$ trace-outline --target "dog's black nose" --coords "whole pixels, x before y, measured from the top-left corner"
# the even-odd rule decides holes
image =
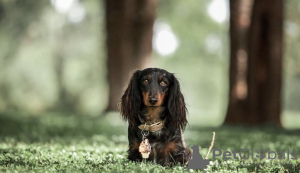
[[[155,105],[157,103],[158,99],[156,98],[151,98],[150,97],[149,102],[151,105]]]

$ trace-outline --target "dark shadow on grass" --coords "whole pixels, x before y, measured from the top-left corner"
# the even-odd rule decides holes
[[[109,137],[113,135],[123,134],[125,129],[113,126],[102,117],[75,116],[49,115],[38,116],[20,115],[8,113],[0,113],[0,139],[12,138],[18,141],[30,142],[47,141],[56,138],[70,139],[79,138],[87,138],[91,137],[95,135],[103,135]]]

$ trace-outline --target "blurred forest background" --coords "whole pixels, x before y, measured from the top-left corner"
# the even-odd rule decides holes
[[[0,112],[26,112],[33,115],[42,115],[50,112],[62,112],[66,114],[75,114],[87,116],[97,116],[104,115],[107,110],[109,94],[106,38],[105,9],[105,2],[97,0],[82,1],[76,0],[0,0]],[[191,123],[208,126],[217,126],[222,124],[225,118],[228,103],[230,47],[229,42],[229,3],[224,0],[198,1],[164,0],[157,2],[152,45],[153,49],[152,59],[145,67],[157,67],[165,69],[176,74],[180,81],[189,112],[189,119]],[[287,128],[299,128],[300,116],[300,58],[299,54],[300,40],[300,3],[295,0],[286,0],[284,4],[283,36],[284,40],[282,95],[282,125]],[[125,74],[128,80],[131,74]]]

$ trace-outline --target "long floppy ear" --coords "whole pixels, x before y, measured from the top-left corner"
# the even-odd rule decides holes
[[[170,120],[172,125],[173,125],[177,128],[184,130],[185,127],[187,123],[186,114],[187,111],[183,95],[182,94],[180,89],[180,85],[178,81],[174,75],[173,74],[169,74],[172,76],[170,76],[171,80],[168,92],[168,111],[170,115]]]
[[[139,85],[139,80],[141,73],[141,71],[136,71],[133,75],[131,79],[127,89],[125,91],[121,99],[121,114],[124,120],[128,120],[130,126],[132,126],[136,124],[137,123],[138,115],[140,112],[141,100],[142,102],[141,95]]]

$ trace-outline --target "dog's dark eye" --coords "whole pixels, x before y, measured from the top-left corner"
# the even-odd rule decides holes
[[[143,81],[143,84],[146,85],[150,82],[146,79],[146,80]]]
[[[161,81],[160,84],[162,86],[167,86],[167,84],[163,81]]]

